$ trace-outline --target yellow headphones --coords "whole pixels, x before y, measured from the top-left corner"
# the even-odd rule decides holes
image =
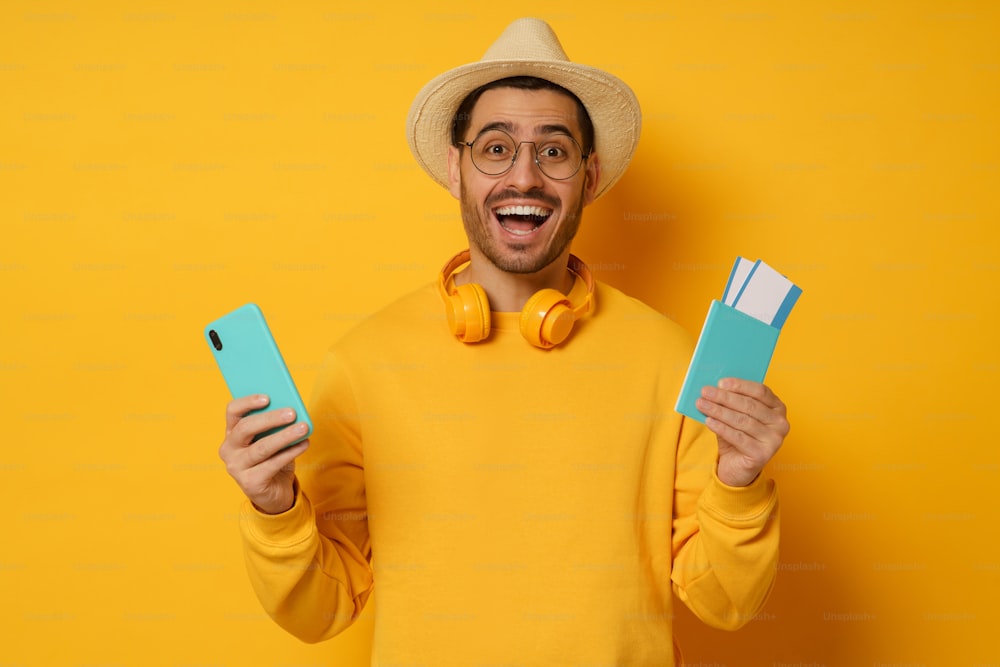
[[[519,324],[523,337],[536,347],[549,349],[563,342],[569,335],[575,322],[589,312],[593,305],[594,280],[585,262],[570,254],[568,266],[578,284],[581,280],[587,288],[586,297],[575,307],[568,297],[557,290],[549,288],[535,293],[526,303],[521,313]],[[484,289],[479,284],[469,283],[455,286],[454,280],[455,272],[470,261],[470,252],[465,249],[446,263],[439,277],[438,283],[439,291],[444,301],[450,330],[461,342],[472,343],[482,341],[489,336],[491,328],[490,306]]]

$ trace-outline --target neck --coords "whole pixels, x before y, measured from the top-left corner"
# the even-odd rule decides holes
[[[542,289],[551,288],[566,294],[572,289],[574,282],[573,276],[567,269],[569,254],[568,249],[558,258],[540,271],[528,274],[509,273],[499,269],[474,247],[470,251],[471,260],[469,266],[456,276],[456,284],[476,283],[482,286],[489,300],[491,309],[498,312],[520,312],[529,298]]]

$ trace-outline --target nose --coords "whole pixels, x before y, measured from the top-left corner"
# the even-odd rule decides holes
[[[544,184],[544,176],[535,159],[535,144],[531,142],[521,142],[517,147],[513,163],[506,175],[507,182],[523,192],[540,187]]]

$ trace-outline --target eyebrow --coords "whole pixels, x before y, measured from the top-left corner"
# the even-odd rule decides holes
[[[569,128],[564,125],[560,124],[554,124],[550,125],[544,125],[539,128],[543,134],[547,134],[560,133],[566,134],[572,137],[573,135]]]
[[[509,121],[494,121],[486,125],[480,129],[477,135],[490,130],[499,129],[513,135],[515,130],[514,125]],[[541,134],[547,134],[560,133],[568,135],[572,137],[574,136],[568,127],[562,124],[548,124],[537,127],[537,131]]]
[[[495,121],[486,125],[479,130],[478,134],[481,134],[486,131],[497,129],[505,131],[512,134],[514,130],[513,124],[508,121]]]

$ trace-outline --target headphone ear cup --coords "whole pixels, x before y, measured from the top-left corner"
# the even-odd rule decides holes
[[[548,349],[560,344],[567,338],[573,327],[575,319],[571,302],[564,294],[554,289],[543,289],[532,296],[522,310],[520,318],[520,329],[523,337],[536,347]]]
[[[489,336],[491,325],[489,304],[484,290],[479,284],[470,283],[456,286],[454,293],[448,295],[446,302],[446,314],[451,332],[463,342],[470,343],[479,342]]]

